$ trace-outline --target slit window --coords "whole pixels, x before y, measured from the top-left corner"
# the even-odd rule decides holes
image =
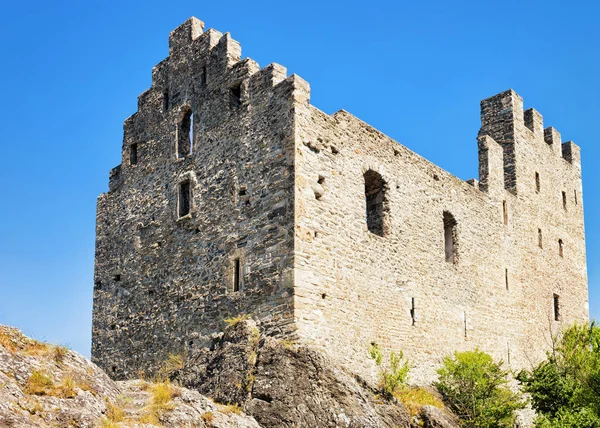
[[[543,239],[542,230],[538,228],[538,246],[539,248],[543,248]]]
[[[192,153],[193,137],[193,115],[191,109],[187,107],[184,111],[180,121],[178,125],[177,134],[177,155],[179,158],[183,158]]]
[[[381,175],[373,170],[369,170],[364,174],[366,206],[366,214],[367,224],[369,232],[382,237],[387,234],[388,211],[387,190],[387,184],[383,179]]]
[[[504,225],[507,225],[508,223],[508,213],[507,202],[505,199],[503,202],[503,219]]]
[[[206,86],[207,82],[207,69],[206,65],[202,67],[201,81],[201,85],[204,86]]]
[[[164,112],[168,111],[169,107],[169,92],[167,91],[166,90],[163,94],[163,112]]]
[[[559,250],[559,256],[562,257],[563,257],[563,247],[564,247],[562,239],[560,239],[558,240]]]
[[[562,191],[562,199],[563,209],[566,210],[567,208],[567,199],[566,192],[564,191]]]
[[[233,260],[233,268],[234,272],[233,273],[233,292],[236,292],[241,290],[242,286],[242,273],[240,257]]]
[[[574,192],[574,200],[576,206],[578,203],[577,191],[575,189]]]
[[[559,295],[555,294],[553,296],[553,307],[554,319],[555,321],[559,321],[560,319],[560,306]]]
[[[134,143],[129,146],[129,164],[132,165],[136,165],[138,161],[138,143]]]
[[[535,172],[535,185],[536,193],[539,193],[540,191],[540,176],[538,172]]]
[[[178,198],[178,213],[180,218],[185,216],[189,214],[191,206],[190,207],[191,199],[191,189],[189,180],[184,182],[180,183],[179,187]]]
[[[414,326],[416,322],[416,312],[415,303],[415,299],[414,296],[411,300],[411,307],[410,311],[411,317],[411,325]]]
[[[443,215],[444,235],[444,242],[445,258],[446,262],[455,264],[458,260],[457,259],[457,223],[454,217],[450,212],[444,211]]]
[[[230,88],[230,107],[232,108],[236,108],[240,106],[241,104],[241,83],[238,83]]]
[[[506,290],[509,290],[509,284],[508,269],[505,269],[505,286]]]

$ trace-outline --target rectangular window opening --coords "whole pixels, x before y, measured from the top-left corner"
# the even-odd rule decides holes
[[[467,317],[466,312],[463,312],[464,324],[464,339],[466,340],[468,339],[467,324]]]
[[[577,191],[575,189],[574,192],[574,200],[576,206],[578,203]]]
[[[235,258],[237,259],[234,259],[234,269],[233,288],[233,292],[236,292],[241,290],[242,286],[242,280],[241,263],[239,258]]]
[[[560,319],[560,308],[559,295],[555,294],[553,296],[553,301],[554,319],[555,321],[559,321]]]
[[[163,112],[164,112],[168,111],[169,107],[169,92],[167,91],[166,90],[163,94]]]
[[[138,161],[138,147],[137,143],[134,143],[130,145],[129,150],[129,161],[130,165],[136,165]]]
[[[412,326],[415,326],[416,320],[416,312],[415,303],[415,299],[414,296],[411,300],[411,308],[410,312],[412,321]]]
[[[506,290],[509,290],[509,282],[508,273],[508,269],[505,269],[505,284]]]
[[[231,108],[236,108],[240,106],[241,104],[241,83],[238,83],[230,88],[230,104]]]
[[[179,185],[178,206],[178,213],[180,218],[190,213],[190,206],[191,196],[190,192],[191,190],[189,181],[185,181]]]
[[[562,191],[562,199],[563,209],[566,210],[567,208],[567,199],[566,192],[564,191]]]
[[[201,80],[201,84],[202,86],[206,86],[207,82],[207,69],[206,65],[202,67]]]
[[[559,239],[558,243],[559,245],[559,255],[561,258],[564,257],[563,254],[563,247],[564,247],[562,239]]]
[[[539,248],[543,248],[543,241],[542,230],[538,228],[538,246]]]
[[[504,225],[507,225],[508,223],[508,215],[507,206],[507,202],[505,199],[503,202],[503,219]]]
[[[539,193],[540,191],[540,176],[538,172],[535,172],[535,179],[536,193]]]
[[[444,244],[445,258],[446,262],[456,264],[457,262],[457,247],[456,243],[457,227],[457,223],[454,217],[450,212],[444,211],[443,215],[444,235]]]

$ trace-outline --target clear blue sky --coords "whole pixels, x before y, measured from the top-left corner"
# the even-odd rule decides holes
[[[276,61],[311,82],[313,104],[329,113],[344,108],[462,179],[477,177],[476,135],[479,127],[479,100],[513,87],[524,99],[526,107],[535,107],[544,117],[545,125],[554,127],[582,147],[591,315],[600,319],[599,219],[600,169],[593,164],[600,156],[597,134],[600,111],[600,28],[597,24],[600,8],[596,2],[533,1],[471,2],[426,1],[332,2],[310,0],[293,2],[115,1],[33,1],[26,2],[4,1],[0,28],[1,133],[0,266],[0,323],[17,326],[38,339],[67,344],[87,356],[90,349],[96,195],[107,190],[109,169],[119,164],[123,120],[136,111],[137,96],[151,85],[151,68],[168,55],[168,33],[192,14],[219,31],[229,32],[242,44],[243,52],[263,66]]]

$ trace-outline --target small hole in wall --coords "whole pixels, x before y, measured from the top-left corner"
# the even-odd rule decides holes
[[[112,366],[111,370],[113,374],[114,373],[117,371],[117,366]]]
[[[154,290],[148,290],[148,295],[152,296],[153,294],[154,296]]]
[[[238,193],[239,196],[245,196],[247,193],[247,189],[243,187],[243,188],[240,189]]]
[[[339,152],[339,151],[336,147],[332,145],[331,148],[332,155],[333,154],[338,154]]]
[[[395,149],[394,150],[394,156],[399,156],[400,154],[399,150]]]
[[[319,234],[316,230],[314,233],[314,237],[316,238],[320,235]]]
[[[94,283],[94,287],[97,289],[101,289],[102,285],[102,282],[101,281],[97,281]]]
[[[193,340],[190,340],[188,343],[188,344],[190,347],[193,346],[193,342],[194,344]]]
[[[319,175],[318,181],[317,179],[318,184],[322,184],[321,185],[325,182],[325,177],[321,175]]]
[[[326,293],[322,293],[321,297],[323,298],[321,299],[326,299],[327,295]]]
[[[437,174],[433,174],[433,178],[435,181],[439,181],[440,180],[438,175]]]
[[[111,324],[110,328],[111,330],[115,330],[116,328],[116,324]]]
[[[196,234],[200,233],[200,228],[196,228],[195,231]]]
[[[245,201],[245,205],[248,206],[250,205],[250,200],[249,199]]]
[[[113,278],[115,282],[116,281],[120,281],[121,279],[121,275],[119,274],[115,274]]]

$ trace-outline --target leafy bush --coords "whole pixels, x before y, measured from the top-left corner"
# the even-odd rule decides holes
[[[394,392],[400,387],[405,385],[408,378],[410,367],[408,360],[404,358],[402,350],[397,353],[393,351],[390,353],[389,364],[383,364],[383,355],[377,343],[373,342],[370,349],[370,356],[375,362],[379,369],[380,381],[380,387],[384,395],[388,397],[392,397]]]
[[[461,420],[464,426],[481,428],[488,427],[513,427],[515,418],[514,411],[526,406],[519,394],[512,392],[507,385],[509,372],[502,369],[502,362],[495,363],[490,355],[477,349],[473,351],[461,352],[455,352],[453,357],[446,357],[443,362],[443,366],[438,370],[439,380],[435,385],[441,393],[449,407]]]
[[[522,371],[518,376],[519,381],[523,384],[524,390],[531,395],[533,408],[539,413],[537,425],[544,428],[555,427],[600,427],[600,327],[593,323],[589,325],[574,325],[565,331],[552,352],[548,354],[547,359],[534,368],[532,372]]]

